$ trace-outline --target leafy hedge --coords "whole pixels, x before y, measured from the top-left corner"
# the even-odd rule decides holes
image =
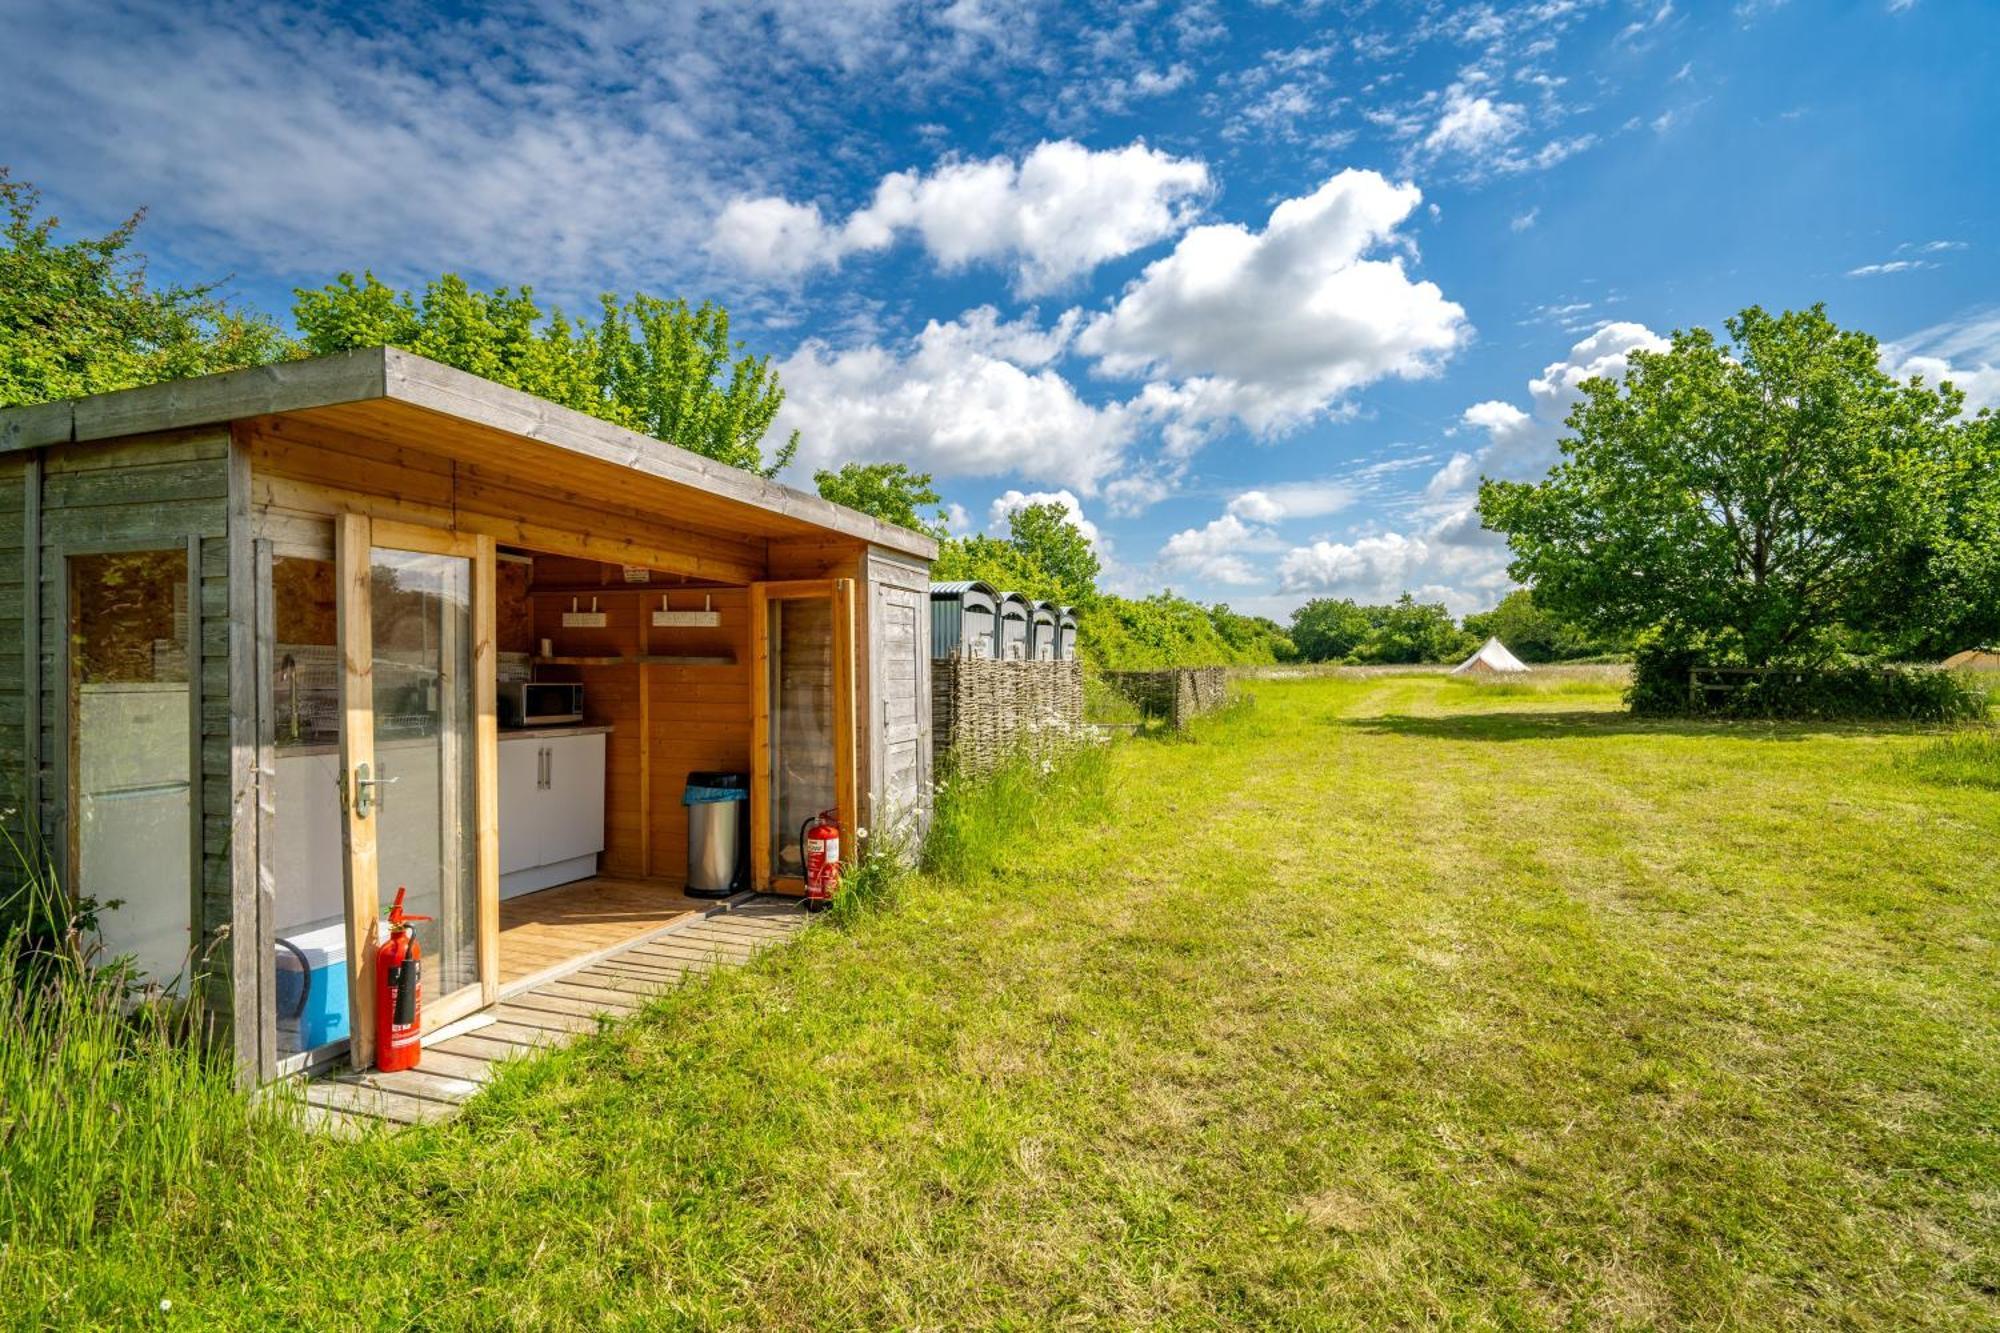
[[[1759,675],[1745,677],[1735,690],[1689,696],[1689,671],[1711,663],[1701,649],[1681,644],[1641,644],[1626,700],[1634,714],[1777,720],[1955,722],[1985,717],[1990,703],[1988,693],[1963,676],[1934,668],[1856,664],[1812,667],[1774,667]]]
[[[1078,612],[1080,637],[1086,658],[1099,669],[1154,669],[1178,666],[1261,665],[1290,659],[1293,647],[1278,625],[1266,619],[1239,615],[1223,605],[1205,606],[1166,591],[1142,599],[1102,596]]]

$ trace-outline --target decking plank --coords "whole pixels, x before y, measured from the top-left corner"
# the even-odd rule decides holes
[[[394,1073],[345,1071],[303,1083],[303,1116],[313,1129],[352,1138],[379,1124],[393,1128],[445,1119],[493,1076],[499,1062],[565,1044],[600,1029],[601,1021],[631,1016],[652,998],[718,966],[735,966],[786,940],[812,921],[795,900],[763,896],[719,905],[706,914],[692,913],[623,947],[579,957],[573,949],[549,963],[574,962],[572,968],[506,997],[490,1011],[493,1020],[426,1047],[418,1069]],[[548,954],[532,929],[515,939],[516,958],[539,964]]]

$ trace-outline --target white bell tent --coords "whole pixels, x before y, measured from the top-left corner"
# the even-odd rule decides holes
[[[1452,670],[1453,675],[1510,675],[1526,673],[1531,669],[1519,660],[1497,637],[1490,637],[1478,651]]]

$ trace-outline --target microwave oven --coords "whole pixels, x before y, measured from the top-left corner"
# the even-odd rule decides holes
[[[502,725],[518,727],[582,722],[583,718],[583,685],[574,683],[516,681],[499,683],[499,720]]]

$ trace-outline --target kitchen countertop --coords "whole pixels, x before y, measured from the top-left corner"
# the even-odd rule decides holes
[[[609,734],[614,728],[609,724],[567,724],[522,728],[499,727],[498,740],[502,743],[531,737],[544,738],[592,734]],[[317,741],[294,744],[279,743],[275,748],[275,758],[282,759],[338,754],[340,748],[335,741]],[[436,743],[432,737],[394,737],[378,740],[375,748],[379,753]]]

